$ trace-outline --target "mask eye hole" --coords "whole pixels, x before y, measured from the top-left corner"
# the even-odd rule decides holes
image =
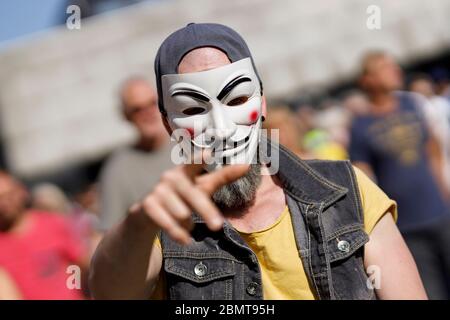
[[[188,108],[182,111],[183,114],[193,116],[191,115],[196,115],[204,112],[205,110],[204,108],[198,107],[191,107],[193,108]]]
[[[235,98],[228,102],[227,105],[230,106],[237,106],[243,104],[248,101],[249,98],[246,96],[242,96]]]

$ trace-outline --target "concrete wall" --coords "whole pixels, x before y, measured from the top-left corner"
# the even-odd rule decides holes
[[[62,166],[100,157],[116,147],[132,141],[135,132],[122,120],[117,108],[116,91],[119,84],[128,75],[138,73],[146,75],[153,80],[153,58],[158,45],[171,32],[189,22],[217,22],[229,25],[237,30],[247,39],[264,82],[267,95],[271,97],[287,96],[300,89],[317,88],[353,75],[362,52],[368,48],[386,48],[405,61],[410,61],[434,55],[450,48],[450,0],[385,0],[381,1],[351,0],[245,0],[214,1],[210,0],[172,0],[154,4],[142,4],[82,21],[81,30],[68,30],[64,26],[39,35],[0,51],[0,110],[1,132],[8,162],[13,171],[24,176],[31,176],[52,170]],[[366,27],[367,7],[376,3],[381,9],[381,30],[370,30]]]

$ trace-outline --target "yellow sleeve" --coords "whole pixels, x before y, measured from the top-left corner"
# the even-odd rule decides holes
[[[150,297],[150,300],[164,300],[166,296],[165,287],[165,281],[163,272],[161,272],[156,283],[156,284]],[[161,250],[161,245],[160,240],[158,235],[157,235],[154,240],[153,245],[157,247]]]
[[[367,234],[370,234],[380,219],[387,213],[391,213],[395,221],[397,221],[398,215],[396,202],[388,197],[371,179],[358,168],[354,167],[356,177],[360,194],[364,218],[364,227]]]
[[[157,248],[161,249],[161,242],[160,244],[159,236],[157,235],[154,240],[153,245],[159,247]]]

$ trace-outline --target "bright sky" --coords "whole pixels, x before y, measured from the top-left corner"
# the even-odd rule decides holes
[[[67,1],[63,0],[2,0],[0,3],[0,44],[7,41],[35,32],[40,31],[63,22],[66,8],[65,7]]]

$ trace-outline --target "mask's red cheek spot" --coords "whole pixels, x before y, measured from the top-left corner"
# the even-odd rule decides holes
[[[194,135],[194,129],[192,128],[186,128],[186,130],[190,136],[191,137],[195,136]]]
[[[258,111],[254,111],[250,113],[249,118],[251,122],[256,122],[257,119],[259,115],[259,112]]]

